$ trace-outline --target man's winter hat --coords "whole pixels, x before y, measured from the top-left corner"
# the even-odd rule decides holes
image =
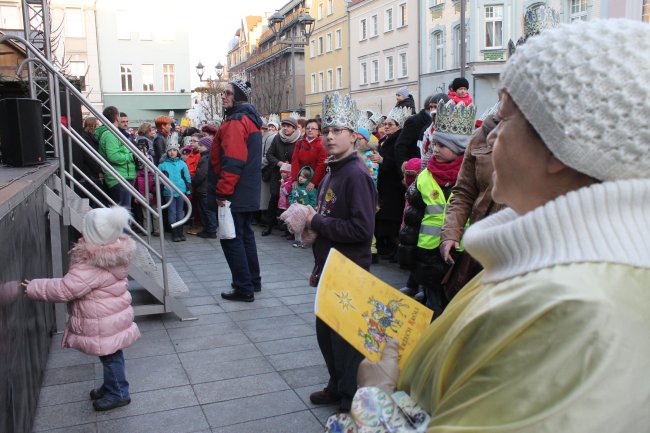
[[[285,124],[290,125],[294,127],[294,129],[297,129],[298,125],[296,119],[292,117],[289,116],[282,119],[281,124],[283,125]]]
[[[468,80],[462,77],[458,77],[453,80],[451,85],[451,89],[455,92],[460,88],[463,87],[467,89],[469,89],[469,84]]]
[[[278,114],[270,114],[268,119],[267,126],[273,125],[277,128],[276,129],[280,127],[280,119]]]
[[[251,95],[251,83],[247,81],[239,80],[235,79],[228,82],[233,85],[234,93],[234,100],[237,102],[243,102],[248,101]]]
[[[210,150],[212,145],[212,138],[210,137],[203,137],[198,141],[199,146],[203,146]]]
[[[291,164],[287,162],[285,162],[281,165],[280,169],[280,172],[284,172],[289,173],[291,172]]]
[[[620,18],[573,23],[544,31],[517,48],[501,75],[501,86],[510,96],[553,155],[569,167],[601,181],[638,178],[650,178],[650,129],[632,126],[647,125],[650,114],[650,25]],[[629,103],[631,92],[638,97]]]
[[[366,139],[368,141],[370,141],[370,133],[367,129],[363,128],[358,128],[356,132],[362,137]]]
[[[397,96],[400,96],[405,98],[409,96],[409,92],[408,87],[402,87],[398,89],[396,93]]]
[[[128,210],[123,207],[116,206],[109,208],[99,208],[93,209],[86,214],[82,223],[82,235],[87,243],[98,246],[111,244],[116,241],[128,225],[130,216]]]

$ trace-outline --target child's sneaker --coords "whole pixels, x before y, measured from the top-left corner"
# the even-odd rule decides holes
[[[292,244],[292,246],[295,248],[302,248],[302,244],[301,242],[296,240],[296,242],[295,240]]]

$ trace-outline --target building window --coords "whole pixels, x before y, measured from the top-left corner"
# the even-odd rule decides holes
[[[318,4],[317,13],[317,19],[320,20],[323,18],[323,4],[321,3]]]
[[[398,70],[399,72],[398,77],[401,78],[407,77],[408,73],[407,54],[405,53],[400,53],[399,56],[399,61]]]
[[[361,62],[360,73],[360,85],[364,85],[368,84],[367,63],[363,62],[362,64]]]
[[[310,58],[314,58],[316,54],[316,44],[314,40],[311,40],[310,43]]]
[[[342,33],[340,29],[339,29],[335,31],[336,49],[341,49],[342,47]]]
[[[322,36],[318,38],[318,54],[321,55],[323,54],[324,50],[324,45],[323,38]]]
[[[438,31],[433,34],[433,43],[434,55],[433,57],[434,61],[433,70],[440,71],[444,69],[444,35],[442,31]]]
[[[570,22],[579,21],[581,20],[585,22],[588,18],[587,7],[587,0],[570,0]]]
[[[173,92],[175,88],[175,84],[174,65],[172,64],[163,64],[163,75],[164,83],[163,90],[169,92]]]
[[[454,67],[459,69],[461,61],[461,43],[460,26],[456,26],[453,30],[454,53]]]
[[[124,65],[120,65],[121,85],[122,91],[128,92],[133,91],[133,84],[132,65],[122,64]]]
[[[331,52],[332,50],[332,34],[330,33],[329,32],[326,36],[326,48],[327,52]]]
[[[407,25],[408,16],[407,13],[407,3],[403,3],[399,5],[399,27],[403,27]]]
[[[316,93],[316,74],[311,74],[311,93]]]
[[[18,29],[22,28],[22,21],[20,11],[17,6],[5,5],[0,5],[0,28],[5,29]]]
[[[143,87],[143,91],[150,92],[154,91],[154,64],[142,64],[141,67],[142,79]]]
[[[485,48],[501,48],[503,45],[503,6],[487,6],[485,9]]]
[[[333,0],[328,0],[327,3],[327,15],[332,15],[333,13]]]
[[[152,30],[151,21],[147,20],[141,20],[143,21],[139,21],[138,26],[139,36],[140,40],[145,41],[150,41],[153,39],[152,34]]]
[[[328,90],[332,90],[334,89],[333,72],[331,69],[327,71],[327,78]]]
[[[370,37],[374,37],[378,35],[378,17],[377,15],[373,15],[372,17],[371,15],[370,32]]]
[[[325,89],[324,77],[324,73],[323,72],[319,72],[319,92],[323,92]]]
[[[650,0],[643,0],[643,4],[642,19],[643,22],[650,23]]]
[[[337,88],[339,89],[343,88],[343,80],[342,67],[340,66],[336,68],[336,76]]]
[[[131,39],[130,22],[130,17],[127,11],[116,11],[117,31],[117,38],[121,40],[127,40]]]
[[[86,63],[83,61],[70,61],[69,63],[69,67],[70,75],[74,77],[81,77],[85,76],[86,72]]]
[[[66,37],[80,38],[85,36],[84,27],[83,13],[82,9],[78,8],[65,8],[65,33]]]
[[[391,8],[386,10],[385,9],[384,24],[384,30],[385,32],[392,31],[393,29],[393,9]]]
[[[394,78],[394,60],[393,56],[389,56],[385,58],[385,65],[386,70],[385,73],[385,79],[386,81],[395,79]]]
[[[372,60],[371,67],[371,83],[375,83],[379,82],[379,64],[378,60]]]
[[[362,19],[361,21],[360,19],[360,29],[359,27],[360,33],[360,40],[366,40],[367,38],[367,23],[366,19]]]

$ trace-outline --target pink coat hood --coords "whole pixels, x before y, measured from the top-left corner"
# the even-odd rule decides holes
[[[109,245],[99,246],[86,243],[82,237],[71,251],[71,264],[68,272],[63,278],[33,279],[26,288],[26,295],[33,299],[54,302],[67,302],[69,317],[61,346],[77,349],[86,354],[99,356],[108,355],[133,344],[141,335],[134,321],[134,312],[131,306],[131,296],[128,290],[128,265],[135,251],[135,243],[129,236],[120,236],[117,241]]]

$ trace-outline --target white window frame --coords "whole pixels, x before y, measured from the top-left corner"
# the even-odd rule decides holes
[[[397,64],[398,71],[398,75],[397,73],[398,78],[404,78],[408,77],[408,57],[406,52],[402,52],[398,53],[398,66]],[[405,73],[404,71],[404,66],[406,69]]]
[[[362,41],[366,40],[368,36],[368,31],[367,33],[368,28],[367,25],[367,21],[365,18],[360,20],[359,29],[359,40]]]
[[[368,73],[367,75],[368,70],[367,66],[367,62],[361,62],[360,67],[360,85],[367,85],[368,83]]]
[[[65,29],[65,36],[73,38],[81,38],[85,37],[85,32],[84,11],[80,8],[66,7],[64,11]],[[78,23],[76,23],[72,20],[75,15],[77,15]],[[75,24],[78,24],[78,28],[75,30]]]
[[[393,30],[394,28],[394,12],[392,7],[387,9],[384,12],[384,32],[389,32]]]
[[[142,80],[143,92],[153,92],[155,88],[155,79],[154,64],[141,64],[141,76]],[[151,80],[147,84],[148,79]],[[149,72],[149,74],[146,73]]]
[[[317,74],[313,73],[311,75],[311,93],[316,93],[316,75]]]
[[[133,92],[133,68],[132,64],[120,64],[120,70],[121,86],[122,92]]]
[[[343,88],[343,70],[342,66],[338,66],[336,69],[336,83],[337,89],[339,89]]]
[[[0,28],[5,29],[22,29],[22,19],[20,7],[6,4],[0,4]]]
[[[324,41],[322,36],[321,35],[318,39],[318,55],[322,55],[324,52]]]
[[[443,31],[437,31],[432,34],[433,64],[432,71],[440,71],[444,70],[445,64],[445,39]]]
[[[372,33],[369,37],[374,37],[378,36],[379,31],[378,16],[377,14],[371,16],[371,27]]]
[[[131,40],[131,35],[130,16],[128,11],[118,10],[116,13],[117,35],[117,39],[122,40]]]
[[[503,5],[490,5],[484,7],[484,26],[485,30],[484,35],[484,45],[486,49],[498,49],[503,48],[504,44],[504,33],[503,35],[504,27],[504,21],[503,17],[504,7]],[[491,26],[492,28],[492,39],[493,37],[492,45],[488,45],[488,31]],[[497,41],[496,38],[498,23],[500,23],[501,33],[501,40]],[[500,16],[496,13],[500,11]],[[500,42],[499,44],[495,43]]]
[[[589,18],[588,13],[589,15],[588,8],[589,10],[588,0],[569,0],[568,8],[569,12],[569,22],[581,21],[585,21]]]
[[[331,52],[333,49],[332,37],[332,33],[331,32],[326,34],[326,52]]]
[[[328,69],[327,72],[327,89],[331,91],[332,90],[334,90],[334,74],[333,69]]]
[[[322,71],[318,73],[318,78],[319,92],[321,92],[325,91],[325,84],[324,71],[323,73]]]
[[[174,64],[163,64],[163,91],[168,92],[175,92],[175,68]]]
[[[391,81],[395,79],[394,62],[394,58],[393,54],[385,57],[385,81]]]
[[[342,39],[342,33],[341,29],[337,29],[335,32],[335,37],[336,49],[342,49],[342,44],[343,46]]]
[[[151,21],[147,20],[143,20],[138,23],[139,39],[142,41],[152,41],[153,39],[153,33],[151,25]]]
[[[374,59],[372,60],[371,60],[370,81],[371,84],[375,84],[379,82],[379,59]]]
[[[407,26],[408,24],[408,9],[407,4],[408,3],[404,2],[398,6],[399,16],[399,24],[396,28],[402,28]]]
[[[323,3],[319,3],[317,9],[317,20],[322,20],[323,18]]]
[[[328,16],[333,14],[334,12],[334,7],[333,0],[327,0],[327,14]]]
[[[312,58],[316,57],[316,41],[312,39],[310,42],[310,58]]]

